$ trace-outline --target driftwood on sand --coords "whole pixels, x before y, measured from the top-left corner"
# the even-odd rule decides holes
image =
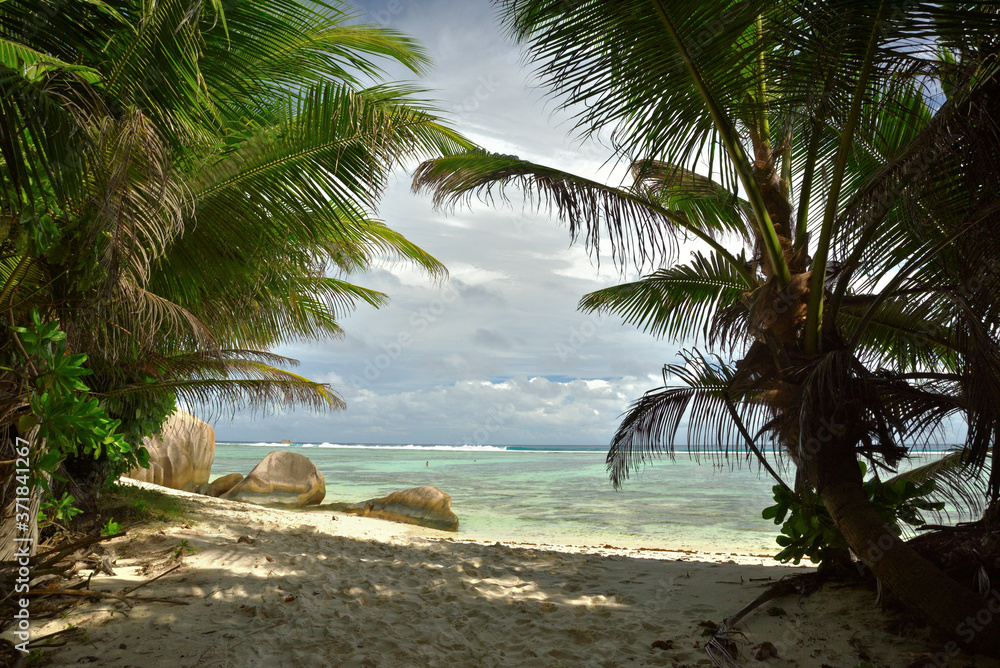
[[[28,562],[31,575],[29,592],[16,593],[15,586],[21,564],[16,560],[0,562],[0,586],[5,594],[0,600],[0,632],[13,625],[16,600],[22,597],[32,599],[31,609],[33,621],[51,618],[84,600],[109,599],[118,601],[130,608],[137,603],[164,603],[187,606],[188,603],[171,599],[134,596],[135,591],[179,568],[180,564],[128,590],[115,594],[108,594],[90,590],[89,585],[94,575],[98,573],[113,575],[114,557],[96,550],[98,544],[126,535],[122,532],[111,535],[89,535],[56,545],[31,557]],[[93,571],[87,576],[80,575],[85,570]]]

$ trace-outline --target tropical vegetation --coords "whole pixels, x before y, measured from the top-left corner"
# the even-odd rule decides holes
[[[997,268],[1000,217],[999,14],[992,3],[717,1],[625,0],[613,3],[554,0],[498,0],[499,11],[512,36],[522,42],[541,82],[573,117],[580,135],[609,142],[616,162],[630,166],[631,181],[613,186],[551,167],[478,149],[425,162],[415,175],[414,189],[433,191],[436,204],[446,206],[520,187],[540,206],[553,210],[595,253],[608,241],[616,262],[650,272],[637,280],[589,294],[579,303],[582,310],[610,312],[653,334],[697,346],[664,368],[664,383],[632,404],[613,439],[607,462],[615,485],[656,454],[671,453],[685,430],[688,448],[746,452],[778,478],[786,506],[811,493],[854,554],[904,603],[950,634],[986,608],[985,592],[956,581],[902,540],[866,490],[860,459],[877,475],[895,469],[914,447],[937,438],[956,416],[969,426],[960,456],[961,470],[983,485],[972,500],[982,508],[1000,498],[1000,469],[989,466],[1000,431],[1000,285]],[[975,633],[961,634],[963,644],[1000,654],[996,618]],[[794,462],[794,479],[782,482],[775,452]],[[689,261],[680,256],[680,240],[697,243]]]
[[[344,405],[333,389],[287,370],[295,361],[269,352],[275,345],[301,339],[339,336],[338,320],[358,303],[384,305],[387,295],[350,283],[349,276],[382,260],[404,260],[435,274],[444,273],[441,263],[377,219],[377,204],[392,169],[405,160],[449,153],[471,146],[437,119],[417,88],[382,82],[381,62],[400,63],[419,75],[429,62],[413,40],[386,28],[362,25],[338,1],[13,0],[0,4],[0,348],[0,474],[4,546],[13,545],[14,445],[19,437],[31,441],[32,485],[54,488],[47,508],[62,508],[68,492],[83,509],[102,481],[142,462],[141,438],[156,432],[178,403],[215,415],[244,409],[273,410],[300,404],[325,411]]]

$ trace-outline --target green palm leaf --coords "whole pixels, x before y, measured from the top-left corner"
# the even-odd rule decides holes
[[[452,206],[476,196],[492,202],[495,196],[506,199],[506,188],[512,185],[521,188],[536,207],[553,211],[568,224],[571,238],[575,240],[582,235],[588,248],[599,255],[602,233],[610,240],[613,259],[622,266],[631,261],[637,266],[659,262],[675,253],[677,236],[686,232],[705,242],[750,282],[754,280],[751,273],[714,238],[712,229],[702,229],[701,222],[668,210],[644,192],[620,189],[558,170],[522,160],[515,156],[506,156],[476,150],[423,162],[413,176],[413,191],[431,190],[437,207]]]
[[[425,51],[410,38],[392,30],[359,24],[337,4],[320,2],[306,4],[293,0],[273,0],[266,3],[238,3],[227,7],[225,14],[229,30],[224,32],[209,24],[211,17],[203,18],[205,45],[199,67],[217,107],[236,133],[243,134],[248,123],[266,127],[282,117],[281,103],[288,95],[313,86],[339,81],[357,88],[364,78],[376,79],[384,73],[373,57],[401,63],[415,73],[423,73],[428,61]]]
[[[649,391],[630,406],[612,440],[607,459],[607,466],[613,483],[618,487],[637,469],[662,454],[674,455],[679,430],[688,416],[695,418],[687,421],[686,445],[689,452],[705,452],[727,457],[730,451],[745,451],[748,456],[754,456],[776,476],[755,440],[769,427],[771,417],[765,404],[757,400],[757,396],[766,390],[765,386],[753,387],[741,382],[735,369],[718,358],[710,359],[697,351],[680,353],[686,364],[670,364],[663,366],[664,388]],[[679,380],[680,384],[668,385],[667,379],[672,376]],[[759,435],[747,438],[752,432]]]
[[[28,82],[36,82],[49,73],[56,70],[71,72],[86,82],[92,84],[98,83],[101,79],[100,73],[89,67],[67,63],[47,54],[40,52],[25,45],[8,39],[0,38],[0,66],[15,71],[21,71]]]
[[[309,225],[329,225],[333,222],[310,214],[334,208],[353,216],[363,216],[375,206],[391,169],[405,157],[455,151],[469,145],[454,132],[438,123],[435,118],[415,104],[409,89],[385,87],[356,92],[340,85],[330,84],[303,92],[300,100],[288,109],[287,120],[246,141],[213,164],[200,166],[192,186],[198,220],[219,218],[224,210],[231,226],[266,218],[272,220],[265,243],[286,239],[290,232],[303,241],[323,233]]]
[[[338,410],[344,408],[344,403],[326,384],[313,382],[299,375],[253,359],[256,354],[237,357],[232,350],[223,360],[210,355],[201,359],[189,355],[180,357],[175,367],[169,357],[159,359],[160,373],[166,377],[155,382],[121,386],[99,395],[106,399],[122,401],[148,395],[156,396],[166,392],[174,393],[179,400],[190,406],[198,406],[203,414],[210,417],[232,416],[241,411],[248,410],[266,412],[304,406],[314,410]],[[177,374],[181,378],[170,378]]]
[[[647,160],[633,163],[632,173],[637,189],[642,190],[669,210],[685,216],[695,226],[707,231],[714,230],[740,235],[747,243],[752,243],[752,226],[747,222],[753,219],[754,213],[749,203],[710,178],[676,165]]]
[[[700,337],[704,340],[710,339],[714,321],[720,310],[742,304],[743,294],[754,289],[730,264],[716,254],[705,256],[697,252],[691,264],[675,266],[660,270],[635,282],[615,286],[590,293],[581,299],[579,309],[588,312],[615,313],[625,321],[657,337],[668,337],[674,340]]]
[[[933,480],[936,484],[932,498],[950,503],[961,514],[977,517],[981,515],[986,507],[984,501],[987,497],[987,486],[983,477],[972,472],[968,466],[967,453],[957,449],[926,464],[898,474],[885,481],[886,485],[901,480],[906,480],[918,485]]]
[[[865,329],[858,338],[857,353],[874,366],[903,374],[929,369],[955,370],[957,363],[955,345],[948,326],[951,313],[942,307],[940,300],[926,299],[917,294],[888,301],[879,305],[876,312],[871,316]],[[845,335],[853,337],[873,298],[856,296],[848,298],[839,311],[839,320]]]

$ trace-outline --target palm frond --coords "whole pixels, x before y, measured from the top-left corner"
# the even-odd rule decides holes
[[[745,94],[755,86],[751,64],[757,61],[761,45],[744,37],[755,29],[758,16],[769,13],[767,3],[686,2],[665,7],[660,3],[635,2],[566,4],[557,0],[506,0],[500,3],[501,17],[512,36],[527,46],[528,56],[542,85],[551,90],[561,107],[573,110],[577,129],[585,136],[601,130],[610,130],[621,155],[651,157],[693,169],[699,157],[709,152],[713,144],[721,154],[725,151],[718,130],[684,59],[690,59],[701,81],[729,118],[748,118],[754,114]],[[659,9],[666,11],[677,35],[700,37],[686,44],[673,41],[662,20]],[[735,192],[736,174],[728,163],[723,173],[723,186]]]
[[[708,177],[680,166],[651,160],[633,162],[632,173],[637,189],[646,192],[669,210],[685,216],[696,226],[707,231],[712,230],[737,234],[747,243],[753,244],[752,223],[755,214],[748,202]]]
[[[361,303],[382,307],[388,297],[344,278],[382,261],[410,261],[438,278],[447,274],[439,261],[375,217],[390,172],[409,161],[473,148],[458,132],[442,123],[419,89],[402,85],[362,85],[384,73],[380,65],[394,60],[420,74],[429,61],[417,42],[392,30],[359,24],[338,2],[281,0],[265,3],[118,0],[56,3],[51,0],[13,0],[0,4],[0,220],[0,300],[16,323],[35,309],[60,322],[72,350],[87,352],[95,391],[107,397],[137,395],[206,403],[216,410],[283,409],[297,402],[322,410],[344,405],[329,388],[276,367],[287,360],[258,349],[307,337],[340,336],[338,319]],[[146,399],[117,404],[127,411]]]
[[[952,152],[957,150],[955,127],[969,98],[949,100],[931,116],[925,100],[916,89],[903,99],[913,108],[908,118],[896,120],[882,134],[885,143],[873,146],[868,153],[868,169],[860,172],[864,177],[842,208],[837,228],[842,231],[837,240],[839,254],[845,258],[845,270],[839,278],[832,307],[836,308],[852,283],[854,273],[863,267],[870,277],[868,284],[875,283],[933,238],[927,235],[942,231],[939,224],[921,224],[930,210],[916,202],[923,196],[954,181],[942,177]],[[967,90],[962,95],[975,98],[981,91]],[[953,221],[961,221],[966,217],[960,214]]]
[[[943,455],[935,460],[901,473],[885,481],[887,485],[903,479],[918,485],[933,480],[936,484],[931,498],[951,504],[959,514],[975,518],[981,516],[986,507],[987,485],[983,477],[969,469],[966,453],[960,449]],[[940,514],[947,514],[946,510]]]
[[[919,293],[905,295],[881,303],[869,319],[866,329],[858,338],[858,355],[873,368],[889,368],[900,374],[914,372],[928,368],[954,370],[957,362],[953,339],[948,332],[951,313],[940,301]],[[873,298],[865,296],[852,296],[840,307],[839,316],[841,330],[845,336],[852,337]]]
[[[47,73],[55,70],[72,72],[88,83],[95,84],[99,82],[101,78],[100,73],[95,69],[82,65],[76,65],[65,62],[53,56],[36,50],[22,43],[0,37],[0,66],[13,71],[20,71],[27,81],[35,81],[41,78]]]
[[[226,8],[227,32],[210,24],[212,17],[203,18],[204,50],[198,66],[216,106],[233,131],[242,134],[248,125],[266,127],[281,117],[281,101],[311,86],[337,81],[359,88],[363,78],[378,79],[384,72],[375,58],[396,61],[419,75],[426,69],[428,58],[423,48],[411,38],[386,28],[360,24],[338,4],[326,2],[302,3],[291,0],[275,0],[267,3],[235,3]]]
[[[757,399],[767,386],[735,388],[737,371],[717,357],[711,359],[695,351],[682,354],[687,364],[669,364],[664,366],[664,387],[650,391],[630,406],[612,440],[607,459],[607,466],[613,484],[618,488],[637,469],[663,454],[674,455],[680,428],[685,425],[684,418],[690,415],[692,419],[686,422],[686,446],[690,453],[706,452],[723,457],[741,451],[763,458],[764,449],[746,438],[746,434],[760,431],[769,421],[769,408]],[[668,387],[667,379],[673,375],[682,383]],[[730,408],[737,414],[739,421],[733,419]]]
[[[590,293],[581,299],[578,308],[586,312],[615,313],[625,321],[657,337],[668,337],[675,340],[699,337],[703,340],[709,340],[718,314],[721,310],[743,305],[743,294],[754,289],[732,266],[719,256],[696,253],[691,263],[660,270],[637,281],[615,286]]]
[[[80,202],[89,148],[88,126],[90,116],[102,106],[94,88],[70,70],[53,69],[29,82],[20,71],[0,67],[0,154],[3,160],[0,172],[0,198],[9,212],[19,214],[23,211],[58,211]]]
[[[676,254],[676,237],[686,232],[706,242],[750,282],[754,280],[751,273],[696,221],[667,210],[644,192],[634,192],[610,186],[565,172],[522,160],[515,156],[496,155],[480,149],[423,162],[413,176],[413,192],[432,191],[435,207],[447,207],[468,201],[474,196],[491,203],[498,197],[506,202],[506,189],[511,186],[520,188],[535,207],[551,211],[568,224],[571,237],[575,242],[582,235],[587,248],[599,257],[602,234],[609,239],[613,260],[622,267],[631,262],[639,267],[657,263]]]
[[[244,237],[243,245],[253,242],[268,246],[287,242],[290,235],[297,241],[307,242],[326,237],[332,225],[341,225],[349,218],[364,219],[375,208],[391,169],[405,158],[458,150],[468,145],[453,131],[443,126],[429,113],[412,104],[410,89],[385,87],[355,92],[341,85],[329,84],[305,90],[288,110],[288,120],[248,140],[212,164],[199,166],[197,174],[192,174],[196,216],[201,228],[217,219],[227,220],[230,227],[267,234],[258,240]],[[204,244],[225,231],[214,228],[206,231]],[[330,211],[340,212],[341,219],[315,214]],[[261,226],[261,220],[271,220],[271,225]]]
[[[155,3],[147,3],[140,7],[132,30],[118,30],[111,35],[105,47],[106,72],[104,82],[106,93],[124,105],[134,105],[142,109],[156,124],[164,141],[179,149],[187,140],[212,124],[214,116],[210,99],[202,83],[199,66],[203,43],[199,27],[201,15],[208,9],[201,3],[192,4],[189,0],[162,0]]]
[[[230,287],[206,295],[203,301],[194,307],[202,317],[210,322],[213,335],[228,345],[249,345],[264,347],[311,339],[328,339],[341,337],[343,332],[338,321],[340,316],[352,310],[358,301],[367,303],[377,308],[388,302],[387,295],[342,280],[321,276],[298,279],[289,277],[264,284],[260,288],[235,291]],[[239,319],[231,317],[234,309],[240,313]]]
[[[979,317],[974,303],[961,298],[959,312],[960,316],[955,324],[955,337],[963,359],[961,390],[966,407],[965,418],[968,427],[964,450],[968,458],[969,466],[976,471],[982,470],[995,449],[1000,436],[1000,343],[996,334],[985,327]],[[1000,468],[992,466],[988,476],[989,500],[995,503],[1000,497]]]
[[[119,119],[106,118],[92,128],[94,159],[89,163],[93,206],[80,213],[92,218],[84,241],[97,249],[97,259],[104,271],[104,292],[110,296],[121,280],[144,286],[149,280],[150,265],[163,254],[174,238],[183,231],[187,196],[184,187],[170,168],[167,148],[162,144],[160,134],[141,111],[131,109]]]
[[[188,355],[177,368],[183,378],[122,386],[97,396],[120,400],[146,394],[160,395],[164,392],[172,392],[186,405],[199,407],[199,413],[207,420],[227,416],[231,417],[240,411],[269,412],[303,406],[315,411],[340,410],[346,406],[327,384],[314,382],[294,373],[250,359],[224,359],[204,358],[200,363]]]

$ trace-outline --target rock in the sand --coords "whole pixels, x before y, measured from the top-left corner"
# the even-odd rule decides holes
[[[223,494],[221,498],[236,499],[257,503],[291,503],[298,507],[320,503],[325,495],[324,479],[313,462],[301,454],[285,451],[278,451],[267,454],[245,478]]]
[[[765,661],[770,658],[778,656],[777,649],[773,643],[766,641],[754,646],[751,650],[752,655],[756,661]]]
[[[207,490],[203,493],[215,497],[219,497],[226,493],[243,480],[244,476],[239,473],[230,473],[215,480],[208,484]]]
[[[139,468],[129,471],[126,476],[134,479],[190,492],[208,483],[215,452],[215,435],[212,427],[196,417],[184,411],[179,410],[168,418],[159,436],[144,438],[143,445],[150,453],[150,465],[148,469]]]
[[[458,531],[459,518],[451,511],[451,496],[433,486],[423,486],[392,493],[385,497],[371,500],[349,506],[344,510],[363,516],[414,524],[447,531]]]

